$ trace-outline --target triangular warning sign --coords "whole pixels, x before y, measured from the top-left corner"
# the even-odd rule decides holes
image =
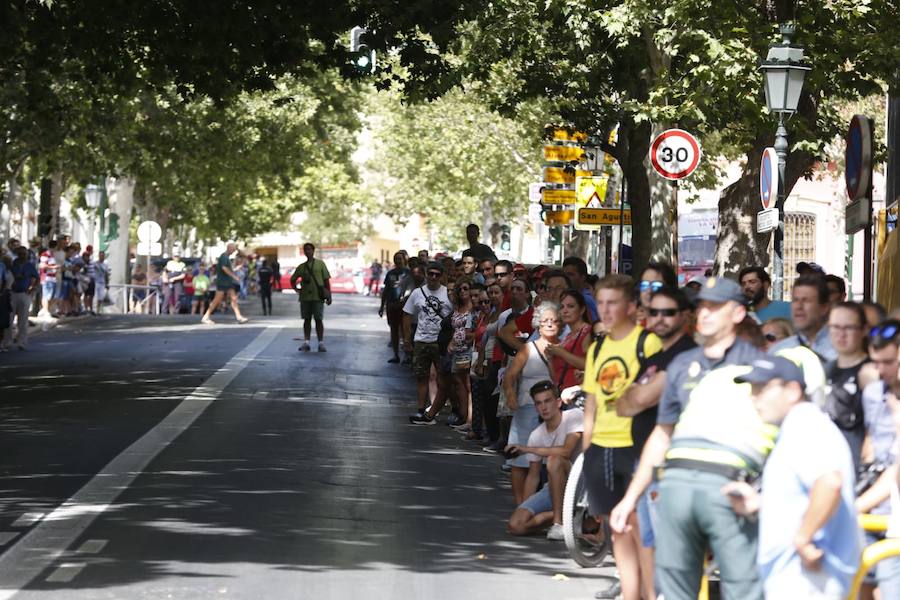
[[[597,193],[595,192],[585,207],[588,208],[601,208],[601,201]]]

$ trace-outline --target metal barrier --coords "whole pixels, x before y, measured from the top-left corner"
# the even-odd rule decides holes
[[[156,315],[160,314],[161,308],[161,304],[157,287],[142,285],[120,284],[114,284],[107,287],[109,297],[113,302],[116,307],[120,308],[123,314],[133,313],[137,312]],[[134,297],[134,291],[143,291],[145,295],[143,299],[138,299]]]
[[[847,600],[856,600],[861,586],[866,575],[874,565],[885,559],[893,557],[900,557],[900,538],[887,538],[865,548],[862,553],[858,569],[852,581],[847,596]],[[861,514],[859,518],[860,527],[871,533],[878,533],[885,532],[888,527],[888,515],[881,515]]]

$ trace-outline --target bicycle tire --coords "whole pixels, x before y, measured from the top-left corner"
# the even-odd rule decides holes
[[[581,567],[588,568],[600,566],[610,551],[611,533],[608,526],[608,521],[604,521],[602,525],[604,532],[604,542],[598,545],[584,538],[582,534],[582,526],[584,518],[588,516],[587,491],[583,476],[583,453],[577,457],[571,468],[564,493],[563,510],[563,528],[565,545],[572,559]]]

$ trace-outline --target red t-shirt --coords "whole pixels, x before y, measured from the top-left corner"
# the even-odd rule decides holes
[[[567,363],[562,357],[554,356],[551,361],[552,366],[557,379],[556,384],[560,390],[580,384],[575,377],[575,373],[576,369]],[[586,355],[586,350],[583,348],[585,337],[590,335],[591,331],[591,325],[586,325],[579,331],[570,333],[561,345],[563,349],[577,356],[581,357]]]

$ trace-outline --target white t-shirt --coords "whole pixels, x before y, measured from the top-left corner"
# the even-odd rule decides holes
[[[413,341],[429,343],[437,342],[442,319],[448,316],[452,313],[453,308],[449,300],[446,287],[442,286],[438,289],[433,291],[426,286],[422,286],[412,292],[406,302],[403,309],[405,313],[417,316],[418,323]]]
[[[566,437],[572,433],[584,432],[584,415],[582,409],[575,408],[562,412],[562,419],[558,427],[552,432],[548,431],[546,423],[542,423],[530,434],[527,446],[537,448],[561,447],[565,445]],[[530,453],[526,455],[529,462],[546,462],[546,458]]]

